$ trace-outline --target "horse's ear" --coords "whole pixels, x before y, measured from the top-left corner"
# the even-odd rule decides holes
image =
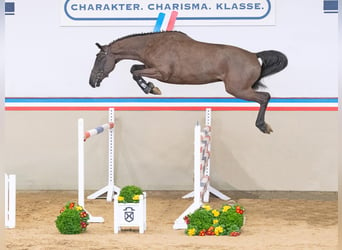
[[[96,46],[101,50],[103,50],[103,47],[98,43],[96,43]]]

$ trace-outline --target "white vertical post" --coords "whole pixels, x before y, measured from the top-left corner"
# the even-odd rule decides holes
[[[84,207],[84,188],[85,190],[84,183],[84,121],[81,117],[79,120],[78,118],[78,204],[83,207]]]
[[[104,219],[101,217],[95,217],[90,214],[86,209],[85,206],[84,198],[85,194],[85,183],[84,185],[85,180],[85,176],[84,155],[84,121],[82,118],[78,119],[78,204],[84,208],[87,212],[89,215],[89,222],[104,222]]]
[[[9,179],[7,174],[5,174],[5,227],[9,226],[8,225],[8,214],[9,204],[8,200],[9,194],[8,179]]]
[[[16,175],[10,175],[9,178],[9,224],[9,228],[15,228],[16,222]]]
[[[108,186],[107,197],[107,201],[110,202],[113,200],[114,192],[114,145],[114,128],[110,129],[109,128],[108,134],[109,132],[108,141]],[[109,122],[113,122],[114,124],[114,108],[110,108],[109,111]]]
[[[211,126],[211,108],[206,108],[205,122],[206,126]]]
[[[211,146],[211,110],[210,108],[206,108],[205,119],[205,123],[206,127],[209,127],[210,138],[208,144],[208,149],[209,155],[207,161],[206,166],[204,170],[204,175],[209,177],[210,178],[210,166],[211,158],[210,160]],[[210,190],[210,180],[209,178],[208,181],[208,185],[203,196],[203,201],[205,202],[209,202]]]
[[[211,110],[212,109],[208,108],[206,110],[206,119],[205,124],[210,127],[210,138],[211,136]],[[210,176],[210,156],[209,156],[207,164],[207,167],[205,169],[205,174],[206,176]],[[211,137],[208,146],[208,151],[211,152]],[[205,202],[208,202],[209,198],[209,188],[208,191],[206,195],[207,197]]]
[[[200,136],[201,132],[201,127],[197,121],[197,123],[194,130],[194,203],[199,204],[201,204],[201,194],[200,196],[201,190],[201,185],[200,187],[201,179],[201,170],[200,172],[198,168],[201,166],[201,156],[200,158],[201,152],[200,154],[201,146],[201,140]]]
[[[5,227],[10,228],[15,228],[16,222],[16,175],[9,175],[5,174]]]

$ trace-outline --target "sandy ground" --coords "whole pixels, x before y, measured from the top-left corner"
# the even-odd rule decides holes
[[[302,196],[294,193],[289,196],[269,193],[266,198],[259,194],[240,194],[230,195],[246,208],[247,219],[241,235],[237,237],[219,236],[194,237],[186,236],[183,230],[173,230],[172,226],[175,219],[193,202],[180,197],[187,192],[173,191],[147,191],[147,230],[143,235],[133,231],[122,231],[117,234],[113,234],[113,204],[103,199],[93,200],[86,200],[86,208],[95,216],[103,216],[106,222],[98,224],[92,223],[86,232],[78,235],[63,235],[58,232],[54,222],[59,213],[60,208],[68,201],[76,201],[78,194],[74,191],[17,191],[17,224],[15,229],[5,229],[6,249],[74,249],[157,249],[217,249],[262,250],[269,249],[273,250],[280,249],[292,250],[301,249],[311,249],[328,250],[337,249],[337,198],[335,194],[306,195]],[[219,208],[224,202],[214,197],[210,197],[210,206]]]

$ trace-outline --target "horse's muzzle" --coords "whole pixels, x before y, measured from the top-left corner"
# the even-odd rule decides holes
[[[100,81],[98,82],[91,82],[89,83],[91,87],[96,88],[96,87],[100,87]]]
[[[91,79],[89,81],[89,85],[94,88],[97,87],[97,83]]]
[[[90,86],[94,88],[99,87],[102,81],[102,77],[98,74],[94,75],[91,75],[89,81]]]

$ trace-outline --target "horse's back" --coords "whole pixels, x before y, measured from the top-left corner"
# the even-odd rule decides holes
[[[236,76],[249,74],[250,69],[256,70],[260,67],[255,54],[243,49],[234,46],[201,42],[193,39],[187,35],[181,32],[165,32],[159,34],[159,37],[154,37],[148,47],[147,56],[145,57],[149,59],[146,63],[163,71],[164,75],[169,75],[163,79],[158,79],[168,82],[176,83],[197,84],[220,81],[224,79],[229,73],[233,78],[236,71]]]
[[[201,60],[204,57],[213,57],[213,59],[218,59],[223,56],[231,58],[235,60],[240,58],[246,61],[250,58],[254,59],[256,58],[255,53],[253,53],[238,47],[224,44],[220,44],[210,43],[198,41],[190,37],[186,34],[181,32],[172,32],[167,32],[161,33],[163,42],[161,44],[165,53],[171,52],[170,53],[178,52],[179,56],[190,57],[200,57]],[[156,40],[153,41],[156,42]],[[167,48],[167,50],[164,49]]]

